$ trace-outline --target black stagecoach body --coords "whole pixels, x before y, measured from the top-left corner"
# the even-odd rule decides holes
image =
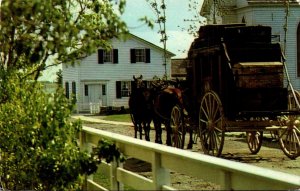
[[[292,125],[289,126],[278,121],[281,116],[299,115],[299,109],[292,108],[291,104],[296,102],[298,104],[299,93],[293,90],[291,84],[283,82],[286,71],[283,54],[279,43],[273,43],[272,38],[271,26],[247,26],[244,24],[231,24],[229,25],[210,25],[202,26],[199,31],[199,37],[195,39],[191,46],[188,54],[187,81],[191,90],[190,99],[193,102],[188,109],[190,113],[194,113],[192,118],[197,127],[195,129],[201,140],[202,147],[206,153],[219,156],[221,153],[224,142],[224,132],[229,131],[246,131],[248,144],[251,152],[256,153],[259,151],[264,130],[268,130],[272,129],[278,135],[283,151],[291,158],[295,158],[300,155],[299,128]],[[292,96],[297,101],[291,101]],[[291,149],[286,148],[287,143]],[[278,125],[278,129],[273,127]]]
[[[200,101],[203,93],[209,90],[215,91],[219,96],[223,104],[225,116],[231,119],[256,115],[269,117],[273,116],[275,112],[287,111],[287,88],[284,87],[283,76],[284,78],[284,69],[282,61],[282,53],[279,43],[275,44],[271,42],[271,27],[263,26],[247,26],[240,24],[238,25],[209,25],[201,28],[199,32],[199,38],[194,41],[189,52],[189,56],[190,64],[188,70],[188,77],[191,82],[191,88],[195,97]]]
[[[300,155],[300,131],[299,127],[300,105],[300,93],[294,90],[289,80],[284,81],[285,77],[289,79],[283,54],[279,43],[273,43],[272,38],[271,26],[247,26],[243,24],[232,24],[228,25],[210,25],[202,26],[199,31],[199,37],[195,39],[190,48],[188,55],[187,77],[185,82],[174,82],[163,80],[154,80],[149,88],[141,78],[135,78],[132,87],[132,92],[129,102],[132,120],[135,125],[135,138],[139,128],[141,137],[142,123],[149,123],[153,120],[156,132],[156,142],[161,144],[161,123],[165,125],[168,145],[180,148],[185,148],[185,137],[188,131],[190,135],[190,140],[187,146],[189,149],[195,141],[200,141],[204,153],[216,156],[221,156],[225,138],[225,132],[246,132],[246,140],[251,153],[257,154],[262,146],[263,132],[270,132],[275,139],[279,141],[280,147],[289,158],[294,159]],[[152,119],[143,117],[153,115]],[[149,132],[150,126],[145,126],[148,130],[144,132]]]

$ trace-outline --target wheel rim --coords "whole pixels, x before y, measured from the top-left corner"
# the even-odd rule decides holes
[[[182,112],[179,106],[178,107],[177,105],[173,107],[171,114],[171,120],[170,124],[172,131],[172,136],[171,138],[172,142],[172,146],[178,148],[182,148],[184,147],[185,131],[182,115]]]
[[[288,117],[289,121],[287,124],[286,128],[284,128],[278,131],[279,135],[279,143],[281,148],[285,154],[287,156],[292,159],[294,159],[300,156],[300,131],[299,127],[295,123],[297,116],[293,115],[289,116]],[[294,111],[296,111],[300,109],[297,105],[295,100],[296,98],[300,104],[300,93],[297,91],[295,91],[295,97],[290,91],[288,98],[288,109]]]
[[[199,135],[202,148],[205,154],[207,154],[215,156],[219,156],[221,155],[224,143],[224,117],[223,108],[220,100],[217,95],[213,92],[207,92],[202,99],[200,107],[199,116]]]
[[[300,104],[300,93],[298,91],[294,91],[295,95],[295,98],[294,96],[291,91],[290,93],[289,91],[288,100],[288,109],[291,110],[299,110],[300,108],[298,107],[295,99],[297,99]]]
[[[252,154],[257,154],[259,151],[262,145],[263,132],[255,131],[250,131],[252,132],[247,132],[247,143],[250,150]]]
[[[285,128],[287,129],[281,130],[279,140],[281,148],[283,151],[289,158],[294,159],[300,156],[300,131],[295,125]]]

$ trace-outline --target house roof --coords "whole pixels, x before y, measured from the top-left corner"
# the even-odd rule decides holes
[[[285,0],[247,0],[249,4],[257,3],[258,4],[281,4],[287,1]],[[289,0],[289,3],[294,3],[298,4],[300,3],[296,0]]]
[[[128,37],[133,38],[152,47],[159,50],[160,51],[164,51],[164,49],[159,46],[155,45],[155,44],[150,42],[146,40],[131,33],[128,33],[127,35]],[[171,57],[176,56],[175,54],[167,50],[167,52],[166,50],[168,56]]]
[[[286,0],[244,0],[250,5],[279,5],[283,5]],[[210,14],[211,8],[212,5],[213,7],[213,1],[211,0],[204,0],[203,5],[200,12],[201,12],[201,15],[206,15]],[[289,0],[290,5],[298,5],[300,4],[299,0]],[[226,3],[226,0],[225,1]]]

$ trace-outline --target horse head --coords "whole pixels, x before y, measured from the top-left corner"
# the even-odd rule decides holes
[[[144,88],[145,86],[144,82],[143,81],[143,77],[141,74],[139,78],[138,76],[137,78],[133,75],[134,82],[136,86],[136,88]]]

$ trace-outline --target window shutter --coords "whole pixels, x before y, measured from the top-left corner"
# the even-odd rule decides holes
[[[120,98],[119,99],[122,97],[121,94],[121,81],[116,81],[116,98]]]
[[[118,49],[113,49],[113,63],[118,63]]]
[[[148,63],[150,63],[150,49],[145,49],[146,54],[146,58],[145,62]]]
[[[102,49],[98,49],[98,64],[103,64],[104,63],[103,60],[103,56],[104,50]]]
[[[84,92],[85,96],[88,96],[89,95],[88,91],[89,93],[88,86],[89,85],[84,85]]]
[[[69,83],[67,82],[65,82],[65,90],[66,98],[70,99],[69,98]]]
[[[136,63],[136,58],[135,49],[130,49],[130,55],[131,63]]]

